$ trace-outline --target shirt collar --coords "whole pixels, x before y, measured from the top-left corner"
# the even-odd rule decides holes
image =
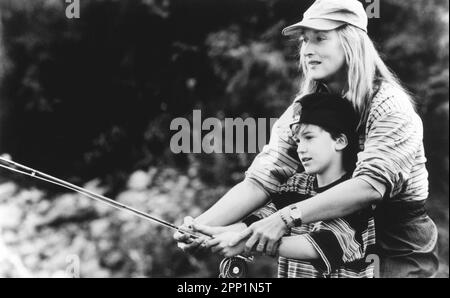
[[[314,180],[313,187],[316,192],[319,193],[323,192],[337,185],[338,184],[351,178],[351,174],[347,173],[342,176],[342,177],[335,181],[327,185],[322,187],[318,187],[317,182],[317,178]]]

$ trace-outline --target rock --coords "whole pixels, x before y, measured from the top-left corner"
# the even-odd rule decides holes
[[[147,196],[146,192],[142,192],[133,190],[129,190],[123,192],[118,195],[117,200],[119,202],[126,205],[137,208],[139,206],[144,205],[149,198]]]
[[[120,222],[133,222],[137,217],[133,214],[129,212],[125,211],[117,211],[117,212],[115,215],[116,220]]]
[[[99,180],[101,179],[95,179],[86,183],[83,187],[84,188],[94,193],[98,194],[103,195],[106,191],[105,187],[100,186],[101,181]]]
[[[49,201],[45,200],[41,200],[37,205],[35,208],[36,213],[43,214],[47,213],[50,209],[51,209],[52,205]]]
[[[0,184],[0,202],[8,200],[17,190],[17,186],[13,183],[12,182],[8,182],[6,183]]]
[[[99,266],[98,262],[93,260],[88,260],[90,261],[83,261],[81,264],[81,277],[98,278],[105,278],[110,277],[111,274],[107,271],[103,269]]]
[[[110,250],[112,249],[114,244],[113,244],[111,240],[107,239],[100,239],[96,242],[97,244],[97,246],[99,253],[104,253],[102,252]]]
[[[101,217],[106,217],[110,216],[111,213],[114,212],[115,209],[112,207],[106,204],[98,203],[97,202],[94,206],[94,208],[97,214]]]
[[[78,194],[74,193],[68,193],[62,195],[57,198],[59,199],[54,200],[51,213],[55,215],[56,217],[59,213],[62,217],[62,215],[72,215],[76,213],[79,205],[79,201]]]
[[[58,271],[57,271],[51,275],[51,278],[70,278],[73,276],[70,276],[67,272],[60,270]]]
[[[122,252],[116,251],[112,251],[108,253],[102,258],[106,266],[111,267],[115,267],[120,265],[120,263],[122,263],[124,259],[124,256]]]
[[[0,239],[3,239],[3,242],[6,244],[16,243],[18,239],[17,234],[15,232],[9,231],[4,231],[0,234],[1,236],[1,238]],[[1,243],[1,240],[0,241]]]
[[[159,170],[155,167],[150,167],[147,173],[148,173],[149,179],[149,184],[152,184],[155,177],[158,171]]]
[[[44,192],[35,188],[31,188],[33,189],[28,189],[20,191],[20,193],[16,195],[15,199],[14,200],[15,202],[19,202],[24,205],[29,204],[34,204],[38,202],[43,198],[44,194]]]
[[[108,220],[106,219],[100,219],[98,220],[92,221],[90,224],[90,228],[92,237],[100,238],[107,237],[109,230],[110,224]]]
[[[44,223],[44,219],[42,216],[32,213],[28,213],[23,223],[23,226],[27,227],[34,232],[35,228],[42,225]]]
[[[181,192],[185,190],[188,186],[190,180],[187,176],[183,175],[178,178],[178,179],[176,187],[176,191],[180,191]]]
[[[139,171],[134,172],[130,177],[127,185],[129,189],[140,191],[145,190],[149,184],[151,179],[150,178],[149,174],[143,171],[139,170]]]
[[[0,206],[0,229],[3,228],[18,228],[21,222],[23,214],[22,210],[20,209],[14,205],[10,204],[6,205]]]

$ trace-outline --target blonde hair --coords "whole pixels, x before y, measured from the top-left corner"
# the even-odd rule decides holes
[[[347,73],[347,86],[342,95],[346,98],[351,101],[354,107],[360,116],[360,120],[358,128],[364,127],[369,113],[372,99],[376,92],[378,85],[382,82],[388,83],[406,95],[412,103],[412,98],[408,92],[404,89],[396,76],[385,64],[382,60],[372,41],[365,32],[351,25],[346,25],[336,29],[340,42],[345,54],[346,67]],[[300,89],[297,98],[298,98],[317,91],[319,83],[308,76],[307,67],[303,53],[304,46],[300,45],[300,64],[301,76]]]

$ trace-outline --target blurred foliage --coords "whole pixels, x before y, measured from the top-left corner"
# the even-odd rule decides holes
[[[81,184],[94,181],[106,194],[158,213],[167,220],[174,221],[187,214],[198,214],[221,196],[230,185],[240,180],[255,154],[172,154],[169,145],[173,132],[168,127],[175,117],[192,117],[192,109],[201,109],[203,117],[278,117],[293,98],[298,84],[297,43],[281,36],[280,31],[285,25],[298,21],[302,13],[313,1],[283,0],[134,0],[130,1],[104,0],[81,1],[81,19],[66,19],[64,0],[0,0],[1,33],[0,54],[0,152],[8,152],[18,161]],[[201,263],[178,252],[168,231],[112,211],[98,210],[99,206],[72,195],[56,193],[53,188],[2,172],[2,181],[14,189],[0,204],[9,217],[18,219],[4,234],[5,243],[17,249],[13,250],[32,273],[45,275],[55,271],[69,250],[92,262],[84,270],[84,276],[166,276],[215,275],[217,260],[214,256]],[[429,163],[431,190],[430,209],[440,228],[441,238],[442,274],[448,276],[448,122],[449,61],[448,56],[448,0],[380,0],[381,18],[369,20],[369,33],[376,42],[386,61],[415,96],[425,127],[425,142]],[[143,190],[135,191],[129,184],[137,172],[150,179]],[[259,275],[272,272],[262,260],[256,270]],[[0,214],[0,222],[6,217]]]

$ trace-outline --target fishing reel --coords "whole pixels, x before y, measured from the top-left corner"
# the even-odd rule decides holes
[[[224,258],[221,262],[219,266],[219,272],[220,270],[219,278],[245,278],[248,273],[248,265],[247,263],[252,261],[254,257],[246,257],[239,255],[237,256]]]
[[[248,273],[248,263],[253,261],[253,256],[238,255],[233,257],[227,257],[222,260],[219,266],[219,278],[245,278]],[[208,235],[203,233],[180,230],[184,233],[188,234],[190,239],[193,240],[198,238],[202,236],[213,237],[212,235]]]

